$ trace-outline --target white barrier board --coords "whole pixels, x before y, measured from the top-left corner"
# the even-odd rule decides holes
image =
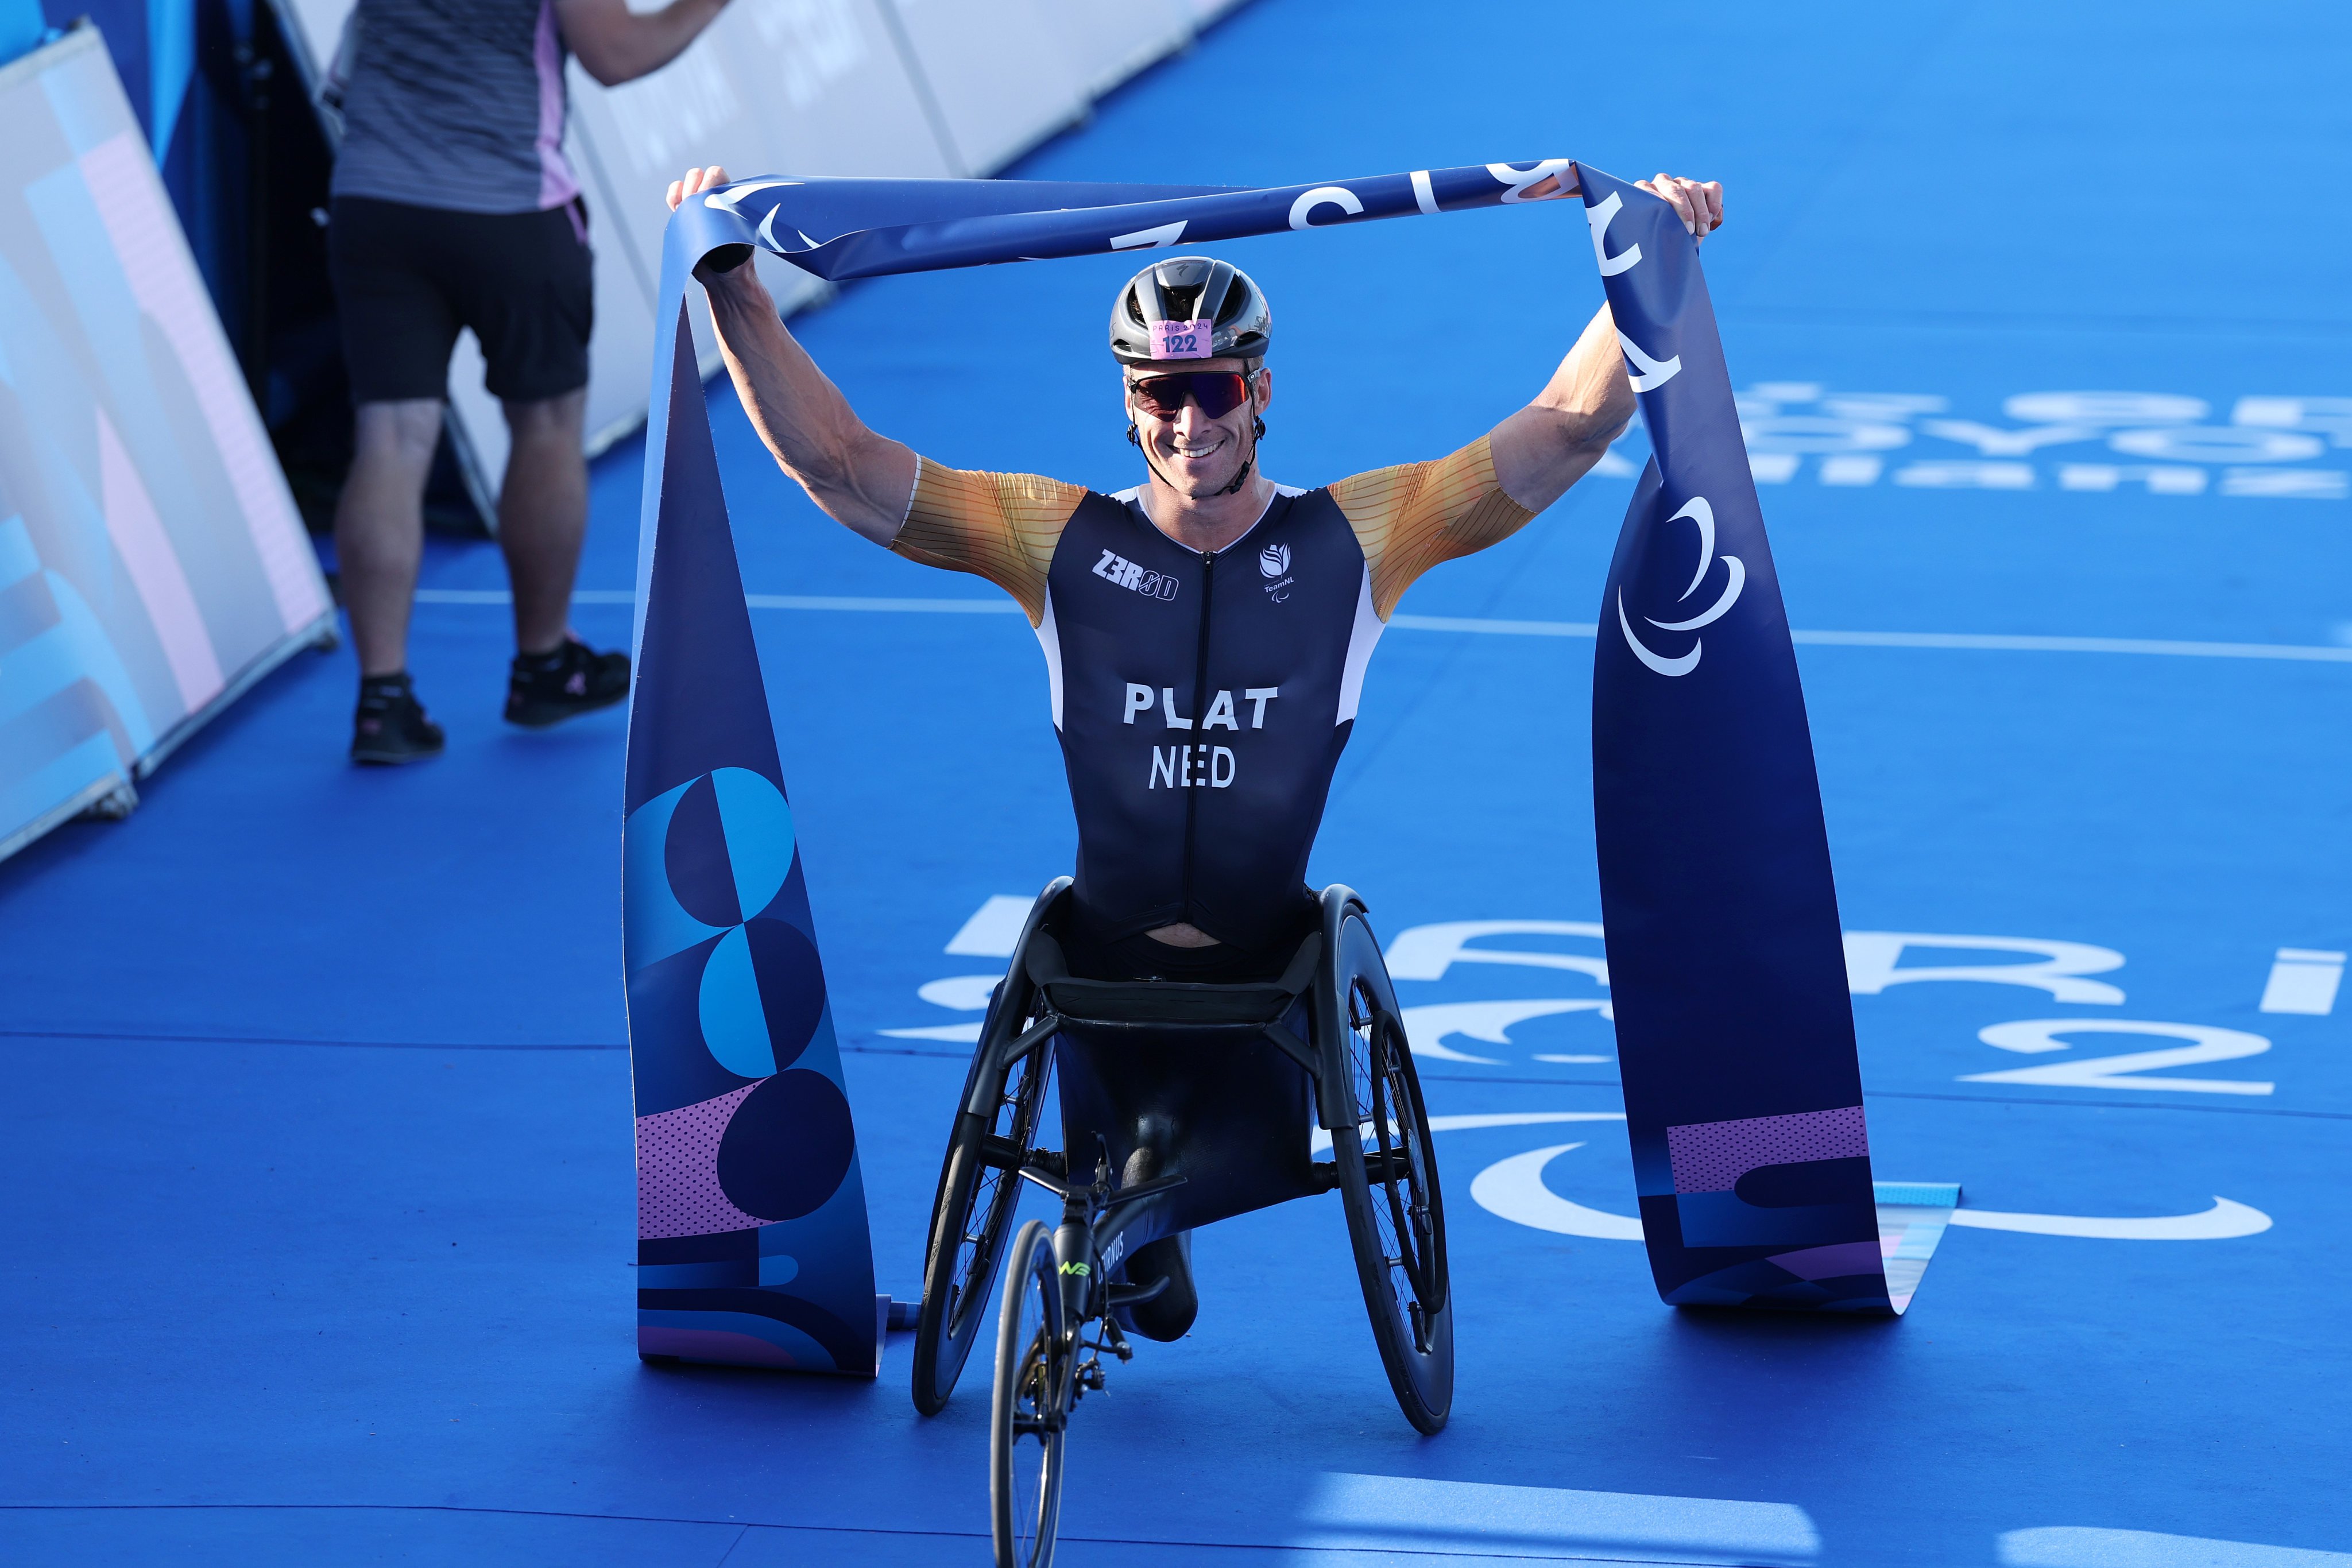
[[[967,0],[880,0],[894,8],[918,80],[927,87],[938,107],[957,174],[978,176],[993,172],[1084,114],[1089,100],[1082,71],[1038,0],[995,0],[982,6]]]
[[[140,774],[262,673],[332,625],[331,599],[283,476],[99,32],[87,26],[0,69],[0,854]]]
[[[1063,43],[1080,76],[1082,90],[1088,99],[1099,96],[1189,42],[1195,29],[1193,0],[1036,0],[1040,11]]]

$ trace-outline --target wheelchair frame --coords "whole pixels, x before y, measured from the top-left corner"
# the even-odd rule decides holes
[[[1173,1037],[1271,1046],[1306,1073],[1317,1124],[1331,1136],[1331,1159],[1307,1165],[1301,1186],[1223,1210],[1231,1213],[1325,1191],[1340,1191],[1360,1283],[1381,1362],[1401,1408],[1416,1429],[1433,1435],[1447,1421],[1453,1387],[1452,1319],[1442,1199],[1426,1114],[1394,994],[1362,901],[1345,885],[1323,891],[1320,920],[1278,980],[1237,985],[1087,981],[1068,977],[1053,934],[1073,883],[1058,878],[1034,904],[982,1029],[950,1139],[935,1204],[914,1353],[915,1404],[927,1416],[943,1408],[982,1329],[987,1295],[1003,1262],[992,1440],[992,1499],[999,1563],[1046,1568],[1053,1552],[1065,1427],[1077,1399],[1104,1386],[1103,1354],[1129,1360],[1133,1352],[1113,1312],[1156,1297],[1167,1282],[1114,1283],[1138,1218],[1187,1183],[1180,1134],[1171,1172],[1123,1182],[1105,1145],[1089,1174],[1079,1166],[1085,1153],[1036,1146],[1056,1044],[1066,1029],[1088,1040]],[[1064,1211],[1055,1228],[1033,1220],[1005,1247],[1024,1181],[1055,1194]],[[1308,1039],[1290,1026],[1305,1009]],[[1016,1477],[1033,1451],[1035,1475]]]

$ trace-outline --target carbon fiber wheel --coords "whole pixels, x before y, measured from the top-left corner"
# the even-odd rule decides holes
[[[919,1412],[933,1416],[945,1406],[986,1321],[989,1297],[1024,1184],[1016,1174],[1023,1155],[1034,1146],[1051,1073],[1053,1043],[1050,1039],[1003,1071],[987,1071],[992,1044],[999,1035],[1017,1039],[1040,1004],[1024,977],[1009,978],[991,1012],[955,1121],[935,1202],[913,1357],[913,1398]],[[976,1078],[985,1071],[991,1080],[987,1116],[964,1111]]]
[[[1354,1103],[1353,1124],[1334,1131],[1334,1156],[1359,1275],[1378,1348],[1395,1396],[1407,1419],[1424,1435],[1441,1431],[1449,1416],[1454,1381],[1454,1347],[1444,1227],[1433,1145],[1410,1050],[1376,940],[1361,916],[1351,913],[1341,924],[1333,958],[1334,996]]]

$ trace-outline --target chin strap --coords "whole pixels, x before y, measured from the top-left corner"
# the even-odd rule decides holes
[[[1248,478],[1254,468],[1256,447],[1265,434],[1265,426],[1263,419],[1252,416],[1253,434],[1252,452],[1244,460],[1232,481],[1216,494],[1226,495],[1236,493]]]

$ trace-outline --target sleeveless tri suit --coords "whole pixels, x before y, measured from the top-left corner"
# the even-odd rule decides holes
[[[1075,903],[1080,930],[1102,943],[1183,921],[1243,951],[1272,951],[1312,916],[1304,874],[1333,774],[1354,722],[1368,659],[1402,592],[1428,567],[1507,538],[1532,516],[1500,490],[1485,438],[1441,460],[1378,470],[1311,491],[1283,486],[1251,529],[1226,549],[1205,556],[1170,540],[1145,515],[1136,490],[1114,497],[1034,476],[959,471],[923,462],[894,549],[911,559],[988,577],[1021,602],[1042,645],[1078,831]]]

